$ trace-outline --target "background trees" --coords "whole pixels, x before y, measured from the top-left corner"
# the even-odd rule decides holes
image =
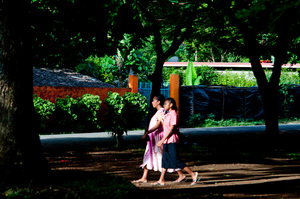
[[[52,46],[61,45],[60,48],[56,47],[52,49],[62,49],[64,52],[52,54],[51,59],[59,63],[60,58],[66,55],[61,66],[71,66],[68,57],[73,57],[72,62],[77,62],[88,55],[96,53],[100,54],[117,55],[117,47],[122,56],[119,73],[119,77],[124,73],[125,63],[133,49],[141,49],[142,57],[146,58],[149,64],[148,78],[153,82],[153,88],[152,95],[159,92],[160,84],[162,80],[162,65],[171,56],[178,55],[182,60],[213,61],[250,61],[264,102],[267,132],[278,132],[277,115],[276,111],[278,95],[278,87],[282,63],[296,61],[298,52],[298,13],[299,1],[272,1],[267,0],[257,1],[247,0],[242,2],[233,0],[227,1],[220,0],[216,1],[207,0],[200,3],[194,0],[184,1],[141,1],[137,0],[117,1],[111,1],[104,3],[93,1],[86,3],[81,1],[62,3],[55,0],[49,1],[33,1],[37,11],[40,17],[46,16],[51,28],[44,28],[44,33],[36,36],[36,42],[42,43],[38,48],[42,48],[44,44],[40,38],[48,38]],[[275,56],[274,70],[269,81],[260,65],[260,59],[270,59]],[[120,42],[123,38],[124,33],[130,34],[129,44],[130,48],[120,49]],[[40,21],[38,21],[35,30],[39,29]],[[73,52],[73,56],[69,56],[68,52]],[[45,63],[51,58],[44,58]]]
[[[0,105],[1,109],[0,118],[0,164],[4,172],[16,168],[26,169],[39,167],[42,163],[40,147],[37,136],[32,128],[32,122],[28,116],[32,114],[32,66],[39,67],[66,67],[73,68],[88,57],[95,54],[100,56],[109,55],[116,55],[120,42],[124,37],[124,33],[130,34],[130,47],[124,50],[123,59],[127,59],[128,65],[135,65],[128,56],[133,49],[141,51],[150,64],[155,63],[148,77],[153,83],[152,95],[159,93],[160,84],[162,80],[162,71],[163,63],[179,49],[184,51],[182,57],[200,61],[207,57],[212,61],[231,60],[236,61],[249,59],[261,93],[264,104],[266,127],[267,133],[278,133],[277,112],[278,87],[282,64],[288,61],[294,62],[298,60],[299,48],[299,7],[300,1],[296,0],[266,0],[254,1],[250,0],[240,1],[231,0],[181,1],[150,1],[129,0],[125,1],[69,0],[63,2],[56,0],[32,0],[30,5],[22,1],[17,5],[5,0],[0,3],[1,21],[0,35],[1,39],[0,64],[0,92],[1,98]],[[275,58],[274,68],[269,81],[260,64],[260,58],[269,58],[272,54]],[[119,70],[120,76],[123,70]],[[153,55],[148,57],[144,55]]]
[[[277,106],[278,102],[278,87],[280,79],[281,69],[282,64],[290,60],[292,56],[293,46],[298,45],[297,39],[300,35],[296,32],[299,28],[299,23],[297,19],[299,18],[299,1],[271,1],[267,0],[257,1],[247,1],[213,1],[211,4],[212,9],[217,13],[219,19],[224,22],[222,27],[218,22],[215,27],[227,28],[228,27],[235,27],[242,39],[242,43],[241,47],[242,51],[250,60],[254,74],[256,78],[260,93],[262,97],[263,103],[266,127],[266,132],[270,134],[276,134],[279,132],[278,125],[278,110]],[[260,57],[268,57],[272,55],[275,57],[274,66],[270,80],[268,81],[260,62]]]

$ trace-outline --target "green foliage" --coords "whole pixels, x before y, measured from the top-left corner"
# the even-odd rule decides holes
[[[147,114],[148,106],[148,102],[147,98],[139,93],[125,93],[122,97],[124,101],[125,105],[125,116],[127,119],[127,128],[129,129],[133,129],[139,127],[140,127],[141,122],[143,122]]]
[[[236,87],[248,87],[257,86],[257,83],[252,71],[246,72],[245,71],[241,72],[235,72],[230,70],[226,70],[226,71],[220,74],[217,79],[214,85],[238,86]],[[292,70],[288,69],[282,69],[279,86],[280,85],[282,86],[287,85],[300,84],[299,72],[293,72]],[[265,70],[266,77],[268,81],[270,80],[272,73],[270,70]]]
[[[120,73],[123,80],[127,78],[131,69],[134,74],[138,74],[142,78],[146,78],[149,72],[149,64],[146,58],[140,50],[132,49],[128,55],[121,55],[120,50],[117,57],[105,55],[104,57],[99,57],[95,55],[89,56],[84,62],[77,65],[75,70],[80,73],[88,75],[105,82],[112,84],[116,84],[119,79]],[[117,60],[121,60],[120,59],[124,60],[124,65],[118,68]],[[122,56],[126,56],[126,59],[123,58],[118,56]]]
[[[122,136],[124,132],[125,130],[126,132],[125,123],[125,119],[123,116],[125,105],[123,101],[123,98],[117,93],[109,92],[107,97],[104,102],[107,104],[106,117],[109,121],[108,120],[109,125],[107,128],[112,131],[115,135]]]
[[[119,71],[120,71],[116,64],[115,58],[114,57],[105,55],[104,57],[100,57],[91,55],[82,63],[77,65],[76,67],[76,71],[93,77],[105,82],[109,83],[114,84],[116,80],[118,80]]]
[[[188,64],[186,71],[186,73],[185,84],[189,86],[192,85],[199,85],[200,83],[201,76],[197,76],[196,70],[193,65],[193,62],[189,61]]]
[[[82,98],[77,98],[76,103],[74,107],[74,112],[77,116],[76,124],[76,128],[80,131],[89,130],[100,129],[100,127],[97,116],[97,111],[100,109],[101,101],[99,96],[90,94],[86,94],[81,97]]]
[[[199,84],[202,85],[215,85],[219,76],[219,75],[216,69],[206,66],[202,66],[200,67],[196,67],[196,72],[199,78],[201,76]]]
[[[257,86],[256,80],[252,72],[235,72],[228,70],[226,70],[226,71],[220,74],[216,82],[216,85],[218,85],[235,86],[240,87],[248,87]]]
[[[56,99],[55,108],[55,122],[54,131],[59,132],[69,132],[73,131],[74,127],[74,126],[76,123],[77,115],[74,113],[73,108],[75,106],[76,102],[76,100],[68,96],[64,97],[66,98],[58,98]]]
[[[146,116],[148,108],[148,103],[147,98],[143,96],[139,93],[125,93],[122,97],[118,93],[109,92],[108,97],[104,100],[107,105],[106,117],[108,118],[108,125],[107,129],[111,131],[115,135],[117,136],[117,146],[120,144],[121,138],[124,132],[127,132],[127,130],[132,129],[139,127],[144,120]]]
[[[139,75],[140,78],[147,78],[149,71],[150,64],[148,60],[141,49],[137,49],[134,45],[133,42],[134,36],[130,34],[124,34],[122,39],[119,43],[117,51],[117,59],[122,61],[120,62],[123,62],[119,64],[126,66],[123,68],[126,69],[124,72],[127,76],[131,72],[135,74]]]
[[[300,70],[299,69],[295,72],[290,69],[283,68],[281,73],[280,82],[279,84],[283,86],[283,85],[287,85],[300,84],[300,76],[299,78],[300,72],[299,74]]]
[[[187,122],[188,125],[192,127],[197,127],[202,121],[201,114],[199,113],[200,114],[195,114],[191,116]]]
[[[44,100],[36,95],[33,95],[33,102],[37,119],[40,125],[39,125],[38,129],[45,129],[50,116],[52,115],[55,109],[55,104],[51,102],[48,100]]]
[[[163,77],[163,81],[165,82],[169,82],[170,73],[171,74],[178,74],[179,76],[179,78],[180,84],[184,84],[185,74],[185,70],[183,68],[169,67],[163,67],[162,75]]]
[[[190,118],[188,122],[188,126],[189,128],[194,127],[220,127],[239,126],[248,126],[259,125],[263,125],[265,124],[263,120],[255,120],[240,118],[234,118],[223,120],[216,120],[214,114],[209,114],[207,119],[201,119],[201,115],[200,114],[196,114]],[[283,119],[279,119],[279,123],[282,124],[293,123],[299,123],[299,118],[285,118]]]
[[[259,120],[255,121],[256,120],[251,120],[240,118],[239,119],[235,118],[223,120],[216,120],[213,118],[208,118],[203,121],[199,123],[196,123],[192,126],[190,127],[221,127],[238,126],[245,126],[260,125],[264,125],[264,121],[263,120]]]
[[[39,133],[50,133],[73,132],[80,132],[96,130],[101,129],[97,117],[97,112],[100,108],[101,102],[99,96],[95,96],[90,94],[85,94],[80,98],[74,99],[68,96],[65,98],[57,98],[55,104],[47,100],[43,100],[35,95],[33,99],[38,122],[40,123]]]

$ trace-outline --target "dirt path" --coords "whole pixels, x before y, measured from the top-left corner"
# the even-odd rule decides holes
[[[295,134],[283,134],[271,139],[263,135],[255,134],[242,134],[204,135],[191,137],[186,140],[187,144],[182,147],[181,157],[192,170],[197,171],[202,175],[202,180],[196,186],[190,187],[191,178],[187,175],[187,181],[180,183],[171,183],[177,178],[177,174],[167,174],[166,178],[167,182],[165,186],[155,187],[151,186],[151,183],[159,179],[160,172],[149,172],[148,182],[134,184],[146,195],[163,198],[265,198],[269,199],[294,198],[300,198],[300,133]],[[122,177],[130,181],[135,180],[141,177],[143,171],[138,167],[142,162],[145,144],[133,141],[128,141],[125,143],[126,149],[119,151],[113,150],[102,142],[93,141],[95,139],[87,139],[92,140],[78,146],[76,142],[44,144],[45,153],[52,169],[55,170],[100,171]]]
[[[187,176],[187,181],[180,183],[171,183],[177,178],[177,174],[167,174],[166,180],[168,181],[165,186],[155,187],[151,186],[151,182],[155,182],[159,177],[159,172],[150,172],[149,175],[148,183],[136,183],[135,186],[152,194],[154,190],[161,195],[172,196],[178,196],[178,194],[187,192],[195,196],[191,198],[203,197],[220,198],[300,198],[300,161],[292,160],[288,158],[275,158],[271,157],[267,158],[263,161],[259,160],[260,163],[212,163],[210,161],[194,161],[194,154],[188,153],[183,153],[182,156],[186,162],[194,171],[198,171],[202,176],[202,180],[196,186],[190,187],[191,178]],[[80,151],[70,151],[47,154],[50,165],[53,170],[72,170],[95,171],[101,171],[123,177],[130,181],[137,179],[142,176],[142,171],[138,166],[142,161],[143,151],[130,149],[123,151],[115,151],[99,148],[84,152]],[[273,189],[266,188],[271,186]]]

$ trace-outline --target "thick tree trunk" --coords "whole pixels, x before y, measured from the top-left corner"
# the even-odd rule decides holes
[[[33,87],[32,82],[32,70],[30,50],[31,48],[29,41],[28,33],[26,30],[26,8],[25,1],[16,3],[9,0],[2,0],[0,3],[0,54],[0,175],[2,179],[6,176],[14,180],[13,176],[18,176],[18,180],[22,176],[32,177],[39,176],[41,171],[46,171],[47,165],[45,158],[43,157],[41,145],[38,135],[33,129],[33,110],[32,91]]]
[[[260,94],[261,94],[263,105],[264,113],[264,117],[266,129],[266,133],[269,135],[278,135],[279,133],[278,118],[279,113],[278,112],[278,102],[279,98],[278,91],[279,86],[278,86],[280,75],[276,78],[278,79],[278,83],[274,81],[272,81],[268,82],[266,78],[265,74],[259,61],[259,59],[255,59],[255,60],[252,59],[251,63],[254,74],[257,80],[258,85]],[[276,73],[274,70],[273,73],[275,72]]]
[[[153,73],[151,81],[152,81],[152,87],[151,98],[153,98],[153,96],[160,94],[160,90],[162,81],[162,70],[165,59],[161,57],[158,56],[156,64],[154,73]]]
[[[278,46],[278,50],[276,50],[275,60],[274,67],[272,73],[271,79],[268,81],[259,59],[260,55],[259,56],[260,51],[256,39],[256,33],[251,31],[246,27],[241,26],[244,34],[245,42],[250,60],[253,72],[257,82],[260,94],[261,94],[263,104],[265,124],[266,128],[266,135],[278,135],[279,133],[278,119],[279,113],[278,114],[279,90],[279,85],[281,70],[281,66],[284,59],[284,53],[283,46],[279,47],[281,42],[279,42]]]
[[[268,88],[264,91],[263,104],[265,117],[266,133],[269,135],[278,135],[279,133],[278,113],[278,89],[270,88],[268,90]]]

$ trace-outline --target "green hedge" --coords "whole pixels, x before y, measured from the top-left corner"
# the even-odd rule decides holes
[[[89,132],[103,130],[107,130],[117,134],[122,134],[128,130],[139,128],[142,128],[142,124],[146,117],[148,108],[148,103],[147,98],[138,93],[125,93],[122,97],[117,93],[110,92],[108,96],[105,100],[107,107],[106,115],[105,116],[109,124],[105,126],[98,121],[98,114],[100,109],[101,101],[99,96],[88,94],[83,95],[81,98],[74,99],[68,96],[64,98],[57,98],[55,104],[47,100],[42,99],[36,95],[33,96],[34,107],[36,115],[37,127],[40,134],[82,132]]]
[[[59,133],[66,132],[64,133],[75,132],[80,132],[100,130],[100,126],[97,117],[97,111],[100,109],[101,101],[99,96],[89,94],[85,94],[80,98],[74,99],[68,96],[65,98],[57,98],[55,104],[47,100],[42,99],[35,94],[33,100],[37,119],[35,120],[41,123],[36,126],[38,126],[40,134],[55,133]]]
[[[117,93],[109,92],[108,97],[104,100],[107,105],[106,117],[109,118],[107,130],[112,132],[113,134],[117,136],[117,146],[118,146],[122,136],[125,131],[126,133],[128,129],[140,128],[142,123],[146,118],[148,107],[148,102],[147,98],[139,93],[126,93],[121,96]]]

